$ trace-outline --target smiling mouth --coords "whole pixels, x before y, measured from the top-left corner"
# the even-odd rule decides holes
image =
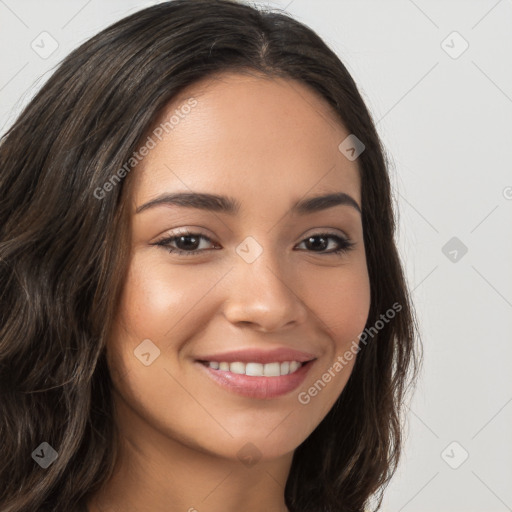
[[[231,362],[203,361],[198,361],[202,364],[214,370],[218,370],[234,374],[258,377],[278,377],[292,374],[299,370],[307,362],[291,361],[263,363],[251,362],[246,363],[242,362]]]
[[[249,362],[245,363],[239,361],[229,362],[196,360],[196,365],[220,387],[235,394],[255,399],[271,400],[291,393],[303,383],[316,359],[302,362],[296,361],[288,361],[264,363]]]

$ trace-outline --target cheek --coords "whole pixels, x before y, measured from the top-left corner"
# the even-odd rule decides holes
[[[307,290],[308,306],[314,312],[320,326],[332,341],[326,358],[319,366],[309,382],[309,387],[304,387],[298,398],[298,403],[308,411],[309,428],[313,431],[319,418],[323,418],[329,411],[342,392],[349,378],[356,360],[358,351],[359,337],[365,327],[369,312],[371,299],[369,278],[365,264],[342,267],[337,270],[317,271],[304,281],[305,290]]]
[[[303,296],[307,298],[307,305],[311,308],[318,318],[321,326],[335,343],[335,349],[338,354],[346,349],[354,340],[358,341],[358,337],[364,329],[369,313],[371,297],[370,292],[370,284],[365,262],[336,269],[325,269],[319,268],[311,272],[303,282],[304,287]]]
[[[170,339],[172,333],[184,331],[191,320],[196,326],[201,314],[201,300],[218,280],[218,276],[203,272],[197,267],[192,267],[187,270],[183,267],[175,266],[152,260],[145,261],[143,256],[135,256],[132,262],[120,303],[120,317],[124,325],[129,327],[129,336],[142,340],[152,336],[159,340]]]

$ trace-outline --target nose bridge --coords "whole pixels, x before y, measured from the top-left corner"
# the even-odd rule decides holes
[[[277,256],[275,252],[269,248],[264,248],[254,237],[248,237],[236,247],[236,256],[234,260],[234,267],[230,273],[228,293],[228,298],[225,309],[226,318],[234,323],[242,322],[256,324],[266,330],[272,330],[293,323],[299,323],[303,321],[306,315],[306,308],[301,299],[297,294],[290,279],[290,273],[286,271],[285,262]]]

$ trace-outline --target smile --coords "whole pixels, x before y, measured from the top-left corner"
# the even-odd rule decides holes
[[[303,363],[296,361],[272,362],[264,364],[255,362],[250,362],[246,363],[240,362],[227,362],[207,361],[203,363],[210,368],[236,374],[260,377],[277,377],[292,374],[298,370],[302,365]]]
[[[209,378],[223,389],[235,394],[255,399],[274,399],[290,393],[299,387],[304,381],[315,360],[300,363],[296,361],[274,362],[263,364],[259,363],[219,362],[196,361],[196,365]],[[263,372],[275,373],[269,376]],[[280,373],[277,375],[278,367]]]

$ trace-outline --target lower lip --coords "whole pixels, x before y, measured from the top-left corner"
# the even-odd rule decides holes
[[[216,382],[226,389],[243,396],[260,399],[272,399],[287,394],[294,390],[302,384],[314,361],[310,361],[303,365],[297,370],[294,373],[277,377],[258,377],[232,373],[227,371],[215,370],[202,363],[196,361],[197,364]]]

